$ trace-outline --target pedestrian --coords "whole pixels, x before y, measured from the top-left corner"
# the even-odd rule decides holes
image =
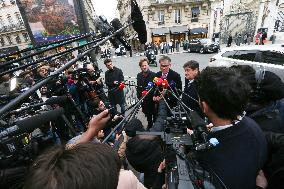
[[[160,53],[163,54],[164,52],[163,53],[164,49],[164,43],[162,41],[160,44]]]
[[[246,46],[247,42],[247,34],[245,34],[243,38],[243,42]]]
[[[228,39],[227,43],[227,47],[230,47],[232,42],[232,35],[230,33]]]
[[[111,59],[106,59],[104,62],[104,63],[108,70],[105,73],[105,82],[108,88],[108,96],[110,103],[114,108],[116,110],[117,110],[116,105],[119,104],[121,109],[121,113],[124,114],[125,112],[125,108],[124,103],[125,105],[125,99],[123,90],[121,90],[117,87],[121,84],[120,83],[124,81],[124,76],[122,70],[114,66]]]
[[[248,34],[247,41],[248,45],[250,45],[251,41],[251,36],[252,35]]]
[[[180,44],[180,43],[177,39],[176,41],[176,51],[179,52]]]
[[[169,43],[169,47],[171,51],[172,53],[173,51],[173,47],[172,49],[173,44],[172,39]]]
[[[146,58],[144,58],[139,61],[139,66],[141,70],[141,72],[137,74],[137,96],[139,100],[142,96],[142,92],[145,91],[146,88],[149,82],[152,82],[155,76],[155,73],[149,70],[149,60]],[[148,94],[144,100],[143,99],[142,107],[142,111],[145,115],[147,119],[148,124],[148,128],[146,129],[150,129],[152,127],[154,120],[155,122],[156,116],[155,104],[153,101],[153,92],[149,94]]]

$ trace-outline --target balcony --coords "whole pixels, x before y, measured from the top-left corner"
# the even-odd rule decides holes
[[[191,22],[198,22],[198,18],[193,18],[192,17]]]
[[[166,23],[163,21],[159,21],[158,24],[158,26],[164,25]]]

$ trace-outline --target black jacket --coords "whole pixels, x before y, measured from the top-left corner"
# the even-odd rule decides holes
[[[266,156],[267,146],[265,138],[257,123],[248,117],[244,117],[240,122],[235,125],[225,129],[215,132],[211,132],[208,136],[208,138],[215,138],[220,142],[215,148],[199,153],[199,159],[202,164],[209,167],[216,173],[229,189],[251,189],[255,187],[256,177],[259,171],[263,166],[266,160]]]
[[[174,86],[171,86],[171,87],[177,96],[179,97],[180,93],[177,91],[181,91],[182,89],[182,83],[180,74],[170,69],[168,73],[167,78],[166,78],[169,84],[174,83]],[[177,100],[169,93],[165,97],[167,100],[170,106],[173,107],[176,105]],[[162,76],[162,72],[160,71],[156,73],[156,77],[160,77],[159,78]],[[156,93],[155,95],[157,96],[160,95]]]
[[[142,72],[141,72],[137,74],[137,96],[139,100],[142,96],[142,91],[144,91],[146,87],[149,82],[153,82],[154,76],[155,78],[155,73],[149,70],[144,77]],[[147,114],[152,113],[154,113],[155,109],[155,105],[153,101],[153,92],[149,94],[148,94],[144,100],[142,104],[142,109],[143,113]]]
[[[194,79],[194,81],[190,83],[188,79],[185,79],[185,83],[184,92],[186,94],[182,94],[182,100],[185,105],[186,105],[191,109],[197,111],[199,115],[202,115],[202,111],[199,105],[199,97],[197,89],[197,83]]]
[[[125,102],[123,90],[118,89],[119,83],[123,82],[124,80],[124,78],[122,70],[118,68],[114,67],[113,66],[113,70],[107,70],[105,74],[105,82],[108,88],[108,96],[109,100],[112,105],[118,104],[122,104]],[[118,85],[113,83],[115,82],[113,81],[118,81]]]

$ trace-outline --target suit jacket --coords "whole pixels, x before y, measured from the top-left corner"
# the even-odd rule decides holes
[[[155,73],[149,70],[146,76],[143,76],[143,73],[141,72],[137,74],[137,95],[138,99],[140,99],[142,95],[142,91],[146,90],[145,89],[145,88],[149,82],[153,82],[154,76],[155,78]],[[151,93],[147,95],[145,99],[143,100],[142,107],[142,112],[146,114],[153,114],[155,111],[155,104],[153,101],[153,92],[151,92]]]
[[[186,94],[182,94],[182,101],[191,109],[197,111],[197,112],[199,115],[203,115],[200,107],[198,101],[199,101],[199,97],[197,89],[197,83],[194,79],[194,81],[190,83],[188,79],[185,79],[185,83],[184,92]],[[193,98],[190,98],[191,97]],[[196,100],[193,100],[194,99]]]
[[[170,69],[168,73],[167,78],[166,78],[169,84],[172,83],[174,83],[175,86],[173,87],[172,85],[171,87],[175,93],[178,98],[180,94],[181,93],[177,90],[182,90],[182,83],[180,74]],[[177,102],[176,98],[174,98],[174,96],[169,93],[165,97],[167,100],[170,106],[172,107],[176,106],[176,102]],[[156,73],[156,77],[160,77],[159,78],[162,76],[162,72],[160,71]],[[160,94],[156,94],[154,95],[158,95]]]

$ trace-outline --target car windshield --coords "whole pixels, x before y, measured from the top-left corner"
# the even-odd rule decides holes
[[[212,43],[211,39],[200,39],[200,42],[203,44],[207,44]]]

